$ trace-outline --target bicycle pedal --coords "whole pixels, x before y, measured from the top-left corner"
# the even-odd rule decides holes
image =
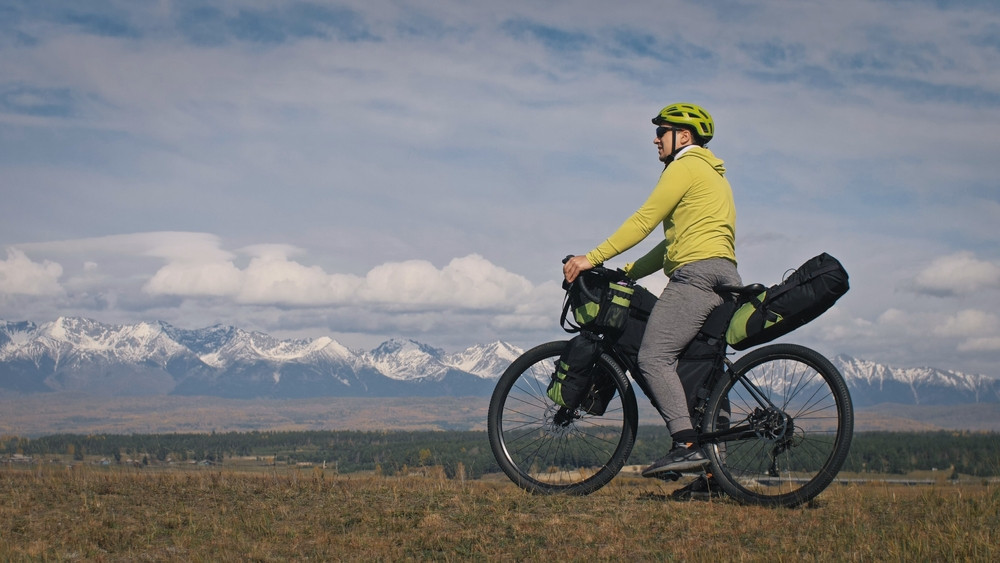
[[[681,473],[674,471],[668,471],[660,473],[653,475],[654,478],[666,481],[676,481],[680,479]]]

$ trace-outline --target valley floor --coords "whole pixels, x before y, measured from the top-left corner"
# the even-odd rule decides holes
[[[326,397],[292,400],[241,400],[212,397],[157,396],[147,397],[101,397],[65,393],[18,395],[0,394],[0,434],[31,437],[63,433],[153,434],[160,433],[303,430],[486,430],[489,397],[394,398],[348,398]],[[1000,431],[1000,404],[982,404],[942,406],[879,405],[857,409],[855,430],[910,431],[957,430]],[[645,400],[640,400],[640,424],[659,424],[659,417]]]

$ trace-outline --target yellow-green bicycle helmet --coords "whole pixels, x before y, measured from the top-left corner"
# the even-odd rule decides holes
[[[675,103],[665,107],[651,120],[654,125],[662,125],[669,124],[689,127],[705,143],[712,139],[715,128],[713,119],[707,111],[699,106],[687,103]]]

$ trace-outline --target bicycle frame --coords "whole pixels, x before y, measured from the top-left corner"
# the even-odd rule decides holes
[[[732,371],[732,362],[727,358],[722,358],[723,366],[721,370],[717,370],[704,382],[703,387],[709,392],[722,377],[738,379],[740,383],[760,405],[760,412],[755,423],[744,424],[727,429],[710,432],[701,432],[705,412],[709,397],[701,398],[694,410],[699,414],[694,426],[699,429],[699,440],[703,443],[721,443],[748,439],[765,433],[776,439],[783,437],[785,432],[774,432],[773,427],[790,428],[788,415],[778,407],[755,385],[745,378],[736,376]],[[637,364],[630,358],[621,352],[613,343],[606,346],[604,351],[610,355],[620,364],[631,377],[632,381],[641,387],[644,393],[649,394],[641,383]],[[780,423],[776,424],[767,422],[776,416],[780,417]]]

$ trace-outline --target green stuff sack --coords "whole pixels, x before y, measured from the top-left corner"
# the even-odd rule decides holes
[[[599,337],[588,332],[583,332],[567,342],[566,347],[556,363],[556,369],[547,388],[547,396],[557,404],[570,409],[575,409],[579,407],[590,391],[593,383],[594,367],[601,351],[601,341]]]
[[[824,253],[809,260],[791,274],[784,282],[771,287],[740,305],[732,317],[726,332],[726,341],[734,349],[741,350],[773,340],[815,319],[827,310],[849,290],[848,274],[839,261],[828,254]]]

